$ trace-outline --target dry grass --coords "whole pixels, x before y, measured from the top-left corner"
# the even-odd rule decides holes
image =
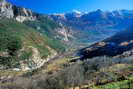
[[[113,65],[107,68],[103,68],[99,70],[102,71],[104,70],[105,71],[115,72],[116,71],[124,70],[128,69],[133,68],[133,65],[129,64],[117,64]]]
[[[0,77],[3,76],[17,76],[22,75],[28,71],[19,71],[7,70],[0,70]]]
[[[65,64],[67,64],[69,62],[68,59],[69,58],[64,58],[62,59],[54,60],[52,63],[47,66],[47,70],[50,71],[56,71],[62,69],[62,65]]]

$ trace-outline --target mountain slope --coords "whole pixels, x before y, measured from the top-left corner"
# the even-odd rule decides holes
[[[19,65],[22,65],[25,61],[25,65],[29,67],[30,66],[34,68],[33,66],[38,67],[34,65],[40,65],[38,64],[44,61],[48,61],[50,57],[51,58],[57,55],[57,53],[62,52],[64,48],[58,41],[54,41],[46,36],[38,32],[34,29],[27,26],[23,24],[13,20],[4,19],[0,21],[0,35],[1,33],[0,41],[0,56],[1,62],[0,60],[0,65],[3,65],[3,60],[7,60],[8,61],[4,64],[6,65],[6,63],[13,58],[13,65],[14,63],[15,67],[17,64],[19,67],[23,67]],[[16,47],[20,48],[15,50],[15,47]],[[10,41],[14,39],[17,39],[14,41]],[[12,64],[10,65],[10,61],[9,64],[11,67],[12,65]],[[11,48],[13,49],[9,49],[9,47]],[[5,44],[6,42],[7,44],[7,45]],[[18,59],[16,60],[14,60],[14,59]],[[8,64],[7,67],[9,67]],[[20,47],[17,46],[22,46]],[[17,54],[14,54],[15,53]],[[11,62],[12,63],[12,60]]]
[[[68,42],[70,39],[68,38],[71,38],[71,33],[69,33],[69,31],[70,29],[62,25],[57,23],[51,19],[46,15],[39,15],[38,17],[37,15],[37,20],[33,21],[24,21],[25,24],[35,29],[38,29],[36,30],[44,34],[53,39],[55,39],[58,40],[56,39],[63,41],[63,42],[66,41]]]
[[[115,56],[123,54],[121,55],[125,56],[132,55],[133,43],[133,26],[130,26],[130,27],[123,31],[118,33],[117,34],[102,41],[92,45],[89,47],[82,50],[81,53],[83,56],[83,58],[89,58],[99,56],[105,56],[103,55],[108,56]]]

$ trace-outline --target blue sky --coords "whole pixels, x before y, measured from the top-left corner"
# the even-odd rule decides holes
[[[133,0],[7,0],[19,6],[21,6],[32,9],[33,11],[43,13],[58,13],[69,12],[74,10],[85,11],[91,11],[99,9],[104,10],[115,10],[124,9],[133,10]]]

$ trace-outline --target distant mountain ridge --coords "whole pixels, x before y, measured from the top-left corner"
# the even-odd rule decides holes
[[[73,35],[78,38],[78,40],[82,42],[82,43],[90,41],[91,42],[98,41],[106,38],[115,34],[115,33],[125,29],[129,26],[132,25],[133,21],[133,10],[118,10],[110,12],[111,11],[103,11],[99,9],[98,10],[90,12],[82,12],[76,11],[68,13],[58,14],[54,14],[50,15],[50,19],[51,18],[59,23],[63,23],[62,24],[71,28],[74,29],[75,33],[77,33]]]
[[[99,10],[88,12],[82,12],[75,10],[71,12],[63,13],[59,13],[51,14],[51,16],[55,17],[53,16],[57,17],[55,16],[59,17],[64,16],[66,20],[67,19],[70,17],[76,18],[80,18],[80,19],[86,16],[87,16],[89,17],[84,19],[88,20],[93,18],[90,17],[94,17],[106,19],[108,18],[109,20],[109,16],[111,19],[111,17],[124,18],[132,18],[133,16],[132,17],[133,13],[133,10],[127,10],[125,9],[121,10],[107,11],[102,11],[101,9],[97,9]]]
[[[133,21],[133,10],[118,10],[110,12],[111,11],[103,11],[99,9],[98,10],[91,12],[86,13],[82,12],[78,13],[80,12],[73,12],[61,14],[55,14],[51,15],[52,18],[57,21],[65,24],[66,25],[70,26],[76,29],[76,25],[77,27],[77,29],[89,29],[89,26],[101,25],[102,27],[102,25],[111,26],[113,25],[113,27],[116,27],[120,25],[121,24],[126,24],[128,25],[132,23]],[[122,29],[122,26],[121,27]]]

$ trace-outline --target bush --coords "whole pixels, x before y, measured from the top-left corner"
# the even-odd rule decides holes
[[[79,86],[83,83],[85,79],[84,78],[84,74],[85,76],[84,71],[85,73],[83,66],[79,64],[75,64],[65,69],[64,73],[65,75],[64,76],[65,82],[67,85],[72,87]]]
[[[46,76],[45,78],[41,79],[37,82],[36,88],[41,89],[64,89],[64,86],[60,83],[59,79],[53,76]]]
[[[7,46],[8,52],[11,56],[16,56],[18,50],[22,48],[22,43],[20,39],[16,37],[11,37],[9,42]]]
[[[16,36],[12,35],[12,33],[9,33],[9,32],[5,30],[6,31],[0,30],[0,52],[7,52],[8,54],[8,56],[4,56],[4,55],[0,57],[0,65],[5,65],[3,66],[9,67],[18,65],[17,52],[22,48],[22,44],[21,39],[20,39]]]
[[[21,38],[20,40],[17,36],[11,35],[13,34],[6,31],[0,30],[0,36],[1,34],[0,39],[0,51],[7,51],[11,56],[15,56],[17,51],[20,49],[21,49],[22,45]]]

